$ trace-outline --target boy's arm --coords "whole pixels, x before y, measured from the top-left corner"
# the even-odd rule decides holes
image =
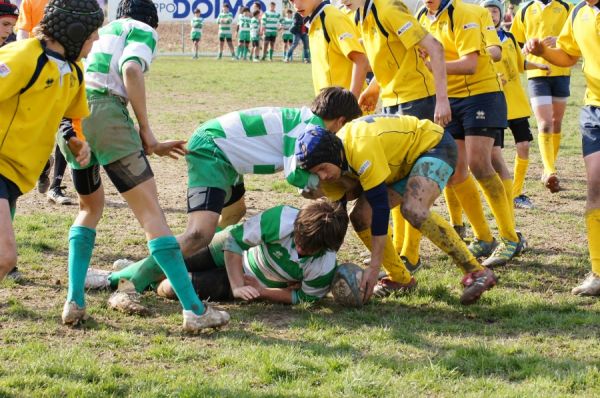
[[[577,56],[571,55],[560,48],[551,48],[542,42],[543,40],[536,38],[527,41],[524,46],[523,49],[524,54],[530,54],[541,57],[553,64],[560,67],[570,67],[575,65],[580,58]]]
[[[91,158],[91,154],[89,146],[84,137],[81,125],[81,119],[75,119],[63,118],[59,127],[60,134],[67,144],[72,154],[76,156],[76,160],[80,166],[84,167],[88,165]]]
[[[350,91],[353,93],[356,98],[359,98],[366,79],[366,74],[370,71],[370,67],[368,59],[364,53],[356,51],[352,51],[347,57],[353,62],[352,79],[350,87]]]
[[[418,44],[426,51],[429,56],[429,64],[434,77],[434,81],[436,94],[436,103],[434,117],[434,122],[439,124],[443,127],[451,121],[451,111],[447,91],[447,76],[445,57],[443,46],[429,32]]]
[[[249,301],[258,298],[260,295],[259,291],[252,286],[246,285],[244,281],[243,265],[242,260],[243,262],[242,254],[233,251],[225,250],[224,255],[226,269],[232,292],[234,297]]]

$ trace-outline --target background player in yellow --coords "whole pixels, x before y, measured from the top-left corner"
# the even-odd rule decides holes
[[[444,46],[448,79],[448,91],[452,112],[452,121],[445,127],[457,141],[458,157],[455,173],[451,181],[451,185],[472,225],[476,238],[470,245],[470,249],[476,257],[490,256],[484,261],[483,265],[503,265],[518,252],[519,240],[515,230],[514,219],[505,188],[492,163],[492,150],[495,139],[507,125],[506,112],[506,104],[493,62],[487,52],[481,29],[481,17],[463,2],[452,0],[425,0],[425,6],[418,14],[418,21]],[[486,222],[476,186],[468,172],[469,168],[479,183],[495,218],[501,238],[499,245],[494,239]]]
[[[419,24],[403,2],[399,0],[342,0],[342,4],[355,13],[354,18],[361,34],[362,42],[375,75],[368,87],[360,96],[359,103],[364,110],[374,111],[380,96],[383,104],[383,113],[412,115],[421,119],[428,119],[444,126],[450,121],[451,115],[446,86],[446,74],[443,48],[440,43]],[[394,245],[405,265],[412,273],[420,267],[419,249],[420,233],[404,220],[398,207],[392,210]],[[430,56],[430,71],[422,58],[418,56],[418,48],[423,48]]]
[[[364,192],[358,200],[362,202],[362,223],[371,230],[371,260],[361,279],[361,290],[364,300],[368,300],[376,286],[378,290],[397,290],[396,284],[387,278],[377,279],[383,256],[389,219],[389,210],[399,205],[406,220],[452,258],[465,274],[463,281],[465,288],[460,301],[464,304],[471,304],[477,301],[482,293],[494,286],[497,280],[492,271],[480,265],[454,230],[440,215],[430,211],[430,207],[440,194],[453,172],[457,156],[456,144],[450,134],[441,127],[428,120],[420,120],[412,116],[390,115],[369,115],[348,123],[335,135],[320,127],[311,128],[300,135],[296,144],[296,157],[300,166],[318,175],[323,183],[335,183],[344,178],[356,179]]]
[[[370,68],[362,46],[359,41],[359,35],[356,28],[345,14],[328,1],[314,0],[290,0],[297,12],[307,19],[312,68],[312,78],[316,96],[323,87],[339,86],[351,90],[358,99],[363,87],[367,73]]]
[[[531,70],[527,72],[529,93],[538,128],[538,144],[544,168],[542,179],[545,186],[553,193],[560,191],[560,185],[555,166],[560,144],[562,120],[566,109],[566,101],[570,94],[570,67],[553,67],[549,76],[544,70]],[[520,7],[514,18],[511,31],[518,43],[522,44],[532,38],[541,38],[547,46],[555,47],[557,37],[568,17],[571,6],[568,2],[561,0],[531,0]],[[531,62],[547,63],[544,59],[530,54],[526,59]]]
[[[503,48],[502,55],[502,62],[496,64],[503,84],[503,89],[507,103],[508,125],[513,135],[516,146],[516,151],[514,163],[514,179],[510,198],[516,208],[530,209],[534,207],[528,196],[523,193],[523,187],[529,163],[529,144],[533,139],[528,120],[531,115],[531,111],[526,94],[521,84],[520,75],[524,70],[539,69],[550,73],[550,67],[546,64],[531,62],[524,59],[521,48],[512,34],[504,30],[501,26],[503,19],[503,4],[498,0],[484,0],[481,5],[487,8],[491,16]],[[494,152],[499,151],[499,147],[495,147]]]
[[[79,119],[89,115],[80,59],[88,54],[98,36],[97,30],[103,20],[103,14],[96,2],[76,2],[68,0],[52,0],[47,8],[36,37],[24,40],[0,49],[0,272],[0,280],[13,269],[17,261],[16,243],[12,223],[18,197],[32,189],[54,146],[56,132],[62,117]],[[69,149],[83,165],[90,161],[89,145],[77,135],[67,139]],[[67,32],[74,24],[83,27],[76,41]]]
[[[570,67],[575,65],[580,57],[584,58],[585,66],[583,70],[587,84],[584,103],[580,116],[580,128],[582,136],[582,146],[587,175],[587,202],[585,215],[588,237],[588,242],[592,271],[583,282],[572,290],[572,294],[600,296],[600,56],[600,41],[598,37],[600,30],[600,9],[598,0],[587,0],[578,4],[573,10],[560,33],[554,49],[544,38],[531,38],[524,47],[525,52],[542,58],[559,67]]]

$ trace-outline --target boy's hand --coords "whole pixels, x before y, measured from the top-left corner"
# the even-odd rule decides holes
[[[89,145],[86,141],[83,141],[76,137],[71,137],[67,143],[70,150],[75,156],[78,163],[83,167],[87,166],[89,164],[91,157],[91,153]]]
[[[550,48],[556,48],[557,37],[555,36],[548,36],[542,40],[542,43],[546,46]]]
[[[363,112],[373,112],[375,109],[379,99],[379,92],[375,90],[370,90],[366,89],[359,95],[358,103]]]
[[[181,156],[184,156],[187,152],[185,146],[187,141],[181,140],[169,140],[171,141],[158,142],[155,146],[152,151],[155,154],[159,156],[168,156],[173,159],[177,159]]]
[[[523,47],[522,52],[525,56],[526,55],[530,54],[536,56],[541,56],[544,52],[546,46],[545,45],[542,40],[541,40],[537,38],[533,38],[529,40],[528,40]]]
[[[242,299],[246,301],[250,301],[256,299],[260,297],[260,294],[254,287],[250,286],[243,286],[238,288],[234,288],[232,292],[234,297],[237,298]]]
[[[551,73],[551,67],[548,65],[539,63],[535,63],[538,69],[546,71],[546,75],[550,75]]]
[[[360,291],[363,296],[363,303],[365,303],[369,300],[373,293],[374,288],[377,283],[379,272],[379,267],[373,267],[369,266],[364,270],[360,285]]]

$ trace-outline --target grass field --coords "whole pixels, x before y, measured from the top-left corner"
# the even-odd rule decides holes
[[[501,283],[473,307],[460,306],[460,274],[447,258],[425,241],[421,246],[425,268],[416,275],[420,285],[413,294],[374,301],[360,310],[344,310],[328,299],[319,305],[290,307],[260,303],[223,305],[233,316],[228,328],[194,337],[182,334],[180,305],[146,292],[142,301],[153,309],[148,317],[125,316],[107,309],[108,292],[88,292],[88,312],[93,318],[80,328],[72,329],[60,325],[60,314],[66,294],[67,266],[67,231],[77,211],[75,206],[58,208],[47,204],[43,196],[33,192],[21,198],[15,223],[19,250],[19,265],[27,279],[21,284],[5,281],[0,284],[0,397],[208,397],[396,397],[407,396],[600,397],[600,301],[570,296],[569,289],[589,271],[583,214],[585,202],[585,178],[577,122],[584,84],[580,70],[576,70],[563,131],[565,135],[558,165],[565,191],[550,196],[538,181],[541,171],[538,149],[534,147],[526,190],[538,207],[529,211],[516,210],[518,224],[532,248],[508,266],[497,270]],[[149,111],[155,133],[161,138],[187,138],[199,122],[232,110],[263,105],[307,105],[312,97],[309,66],[298,64],[252,64],[223,61],[159,58],[148,77]],[[142,258],[147,251],[143,234],[129,209],[108,183],[106,213],[100,225],[92,266],[108,268],[116,258]],[[151,158],[162,202],[171,227],[178,233],[185,227],[186,170],[184,161]],[[302,200],[276,176],[247,178],[249,215],[278,203],[302,204]],[[351,232],[341,252],[341,259],[357,261],[361,247]],[[507,137],[506,159],[512,168],[512,138]],[[446,214],[442,199],[435,204],[436,210]]]

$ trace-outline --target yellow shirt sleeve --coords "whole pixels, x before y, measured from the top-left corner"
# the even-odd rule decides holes
[[[392,0],[389,5],[383,10],[382,23],[388,32],[392,33],[398,36],[399,39],[406,49],[414,48],[428,33],[409,12],[405,5],[401,2],[397,0]]]
[[[35,60],[27,52],[22,50],[23,46],[16,45],[4,47],[0,52],[0,102],[4,101],[18,94],[20,90],[24,88],[33,74],[35,65]]]
[[[364,191],[369,190],[384,182],[387,179],[391,172],[386,159],[386,155],[377,137],[358,137],[352,141],[351,148],[346,148],[346,153],[348,157],[348,162],[351,168],[358,174],[361,185]]]
[[[525,30],[524,25],[521,19],[523,10],[519,9],[515,15],[514,14],[513,20],[510,31],[514,36],[518,43],[525,43],[526,40],[525,35]]]
[[[330,37],[330,43],[335,43],[339,48],[342,54],[347,58],[351,52],[364,53],[364,50],[359,40],[360,36],[355,25],[353,25],[348,17],[344,15],[341,11],[336,9],[337,12],[327,14],[327,18],[325,19],[327,31]]]
[[[454,42],[456,46],[458,57],[462,57],[474,52],[479,52],[482,47],[482,43],[480,19],[476,14],[463,8],[464,12],[459,14],[455,20],[454,33],[455,38]]]
[[[497,46],[501,47],[501,43],[492,19],[490,13],[486,11],[483,15],[482,24],[483,24],[482,29],[483,30],[486,43],[486,47]]]
[[[569,17],[565,23],[558,37],[557,42],[557,47],[561,49],[571,56],[575,56],[579,57],[582,56],[581,50],[578,44],[575,39],[573,29],[573,25],[570,14]],[[598,54],[595,55],[598,56]]]

